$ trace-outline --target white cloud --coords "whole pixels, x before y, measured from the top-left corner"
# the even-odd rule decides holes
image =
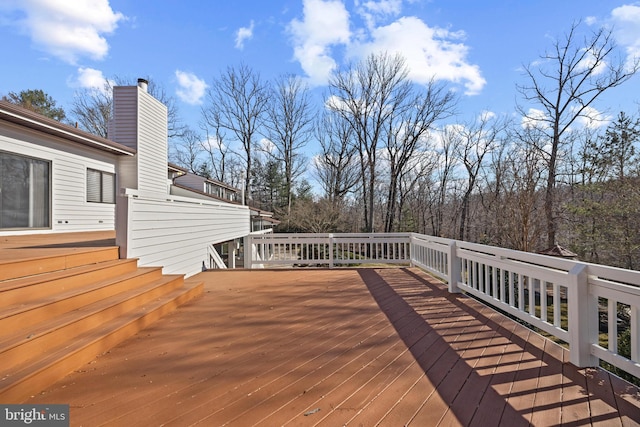
[[[372,31],[370,42],[361,44],[354,49],[361,51],[361,55],[365,56],[373,52],[385,51],[391,53],[400,53],[405,57],[410,71],[409,76],[412,80],[421,83],[428,83],[431,79],[448,81],[461,84],[465,87],[465,94],[470,95],[478,94],[486,83],[477,65],[473,65],[467,62],[468,47],[459,41],[465,34],[459,32],[453,32],[443,29],[430,27],[417,17],[403,17],[389,25],[379,27]]]
[[[467,96],[478,94],[486,84],[479,67],[468,62],[469,47],[463,43],[465,32],[431,27],[417,17],[407,16],[397,18],[402,12],[402,0],[355,1],[355,9],[358,15],[364,19],[364,27],[359,27],[352,21],[344,3],[336,0],[304,0],[303,16],[301,20],[295,19],[290,22],[288,29],[293,41],[294,59],[298,61],[313,85],[325,85],[329,76],[343,59],[365,59],[369,54],[384,52],[391,54],[398,53],[405,57],[409,71],[409,78],[418,83],[426,83],[433,79],[447,81],[462,85]],[[337,53],[344,53],[345,58],[338,58]]]
[[[203,79],[198,78],[195,74],[178,70],[176,70],[175,75],[179,86],[176,93],[180,100],[186,103],[193,105],[202,104],[202,99],[208,86]]]
[[[86,88],[93,88],[102,89],[107,81],[102,72],[102,71],[91,68],[81,68],[83,67],[77,69],[77,78],[76,80],[79,87]]]
[[[104,36],[113,33],[116,29],[119,22],[126,19],[124,15],[111,9],[108,0],[24,0],[4,6],[5,10],[21,11],[24,15],[15,24],[23,33],[27,34],[38,48],[69,63],[74,64],[82,57],[88,57],[95,60],[101,60],[107,55],[109,46]]]
[[[584,59],[577,64],[578,69],[583,70],[587,70],[592,69],[591,75],[596,76],[605,72],[606,72],[608,67],[606,62],[601,58],[599,63],[596,66],[596,60],[597,58],[592,49],[588,51],[584,50],[585,54]]]
[[[249,27],[242,27],[237,30],[236,35],[235,47],[238,49],[243,50],[245,41],[253,38],[254,22],[255,21],[251,20]]]
[[[100,70],[89,68],[79,67],[76,76],[67,80],[67,83],[70,87],[75,88],[87,89],[101,93],[101,94],[109,96],[112,87],[116,85],[115,81],[106,78]]]
[[[349,25],[349,14],[341,0],[304,0],[303,5],[303,20],[293,19],[288,26],[288,31],[292,39],[294,51],[294,57],[300,64],[302,68],[309,78],[311,85],[321,85],[326,83],[330,74],[338,65],[331,55],[331,47],[335,45],[345,45],[349,43],[351,36]]]
[[[584,21],[586,25],[591,26],[597,24],[598,22],[597,18],[593,16],[589,16],[585,18]]]
[[[497,117],[496,113],[492,111],[488,110],[483,110],[478,117],[478,121],[485,122],[491,120]]]
[[[615,38],[619,45],[625,48],[630,62],[635,58],[640,58],[640,5],[629,4],[618,7],[612,10],[611,15],[611,22]]]
[[[599,111],[592,107],[586,107],[578,118],[577,123],[578,124],[585,128],[592,129],[597,129],[602,127],[606,127],[611,121],[611,116]],[[575,107],[574,110],[575,112],[575,109],[580,107]]]
[[[266,138],[262,138],[258,143],[261,150],[267,153],[274,153],[276,149],[276,147],[274,143],[270,140]]]
[[[402,0],[381,0],[377,1],[369,0],[371,1],[366,1],[358,5],[357,9],[359,14],[363,17],[369,28],[373,28],[378,20],[382,20],[391,17],[397,16],[401,13],[402,5]]]
[[[522,117],[521,124],[522,128],[527,129],[541,128],[543,129],[549,127],[548,122],[549,119],[545,112],[541,110],[533,108],[530,108],[525,116]]]

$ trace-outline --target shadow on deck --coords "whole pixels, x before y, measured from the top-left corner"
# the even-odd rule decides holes
[[[609,425],[640,425],[639,390],[599,369],[578,369],[568,363],[568,351],[468,297],[448,294],[442,284],[417,268],[386,268],[378,269],[211,271],[196,276],[205,282],[205,296],[178,310],[32,399],[28,403],[67,403],[71,405],[71,425],[288,425],[425,426],[448,425],[583,425],[597,422]]]

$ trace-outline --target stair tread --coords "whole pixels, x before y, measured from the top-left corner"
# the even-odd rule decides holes
[[[142,275],[160,271],[160,267],[138,267],[134,270],[130,271],[106,278],[102,280],[91,283],[81,287],[73,288],[48,296],[33,300],[28,303],[13,304],[3,308],[0,314],[0,320],[31,310],[37,309],[59,301],[107,287],[118,283],[125,280],[134,278]]]
[[[67,269],[33,275],[0,281],[0,292],[7,291],[23,287],[38,285],[38,284],[75,276],[80,274],[94,271],[122,264],[133,263],[137,264],[137,259],[118,259],[116,260],[102,261],[96,263],[67,268]]]
[[[7,265],[14,263],[34,261],[41,261],[45,260],[91,253],[104,252],[112,251],[120,247],[114,245],[114,246],[87,247],[85,248],[75,247],[71,249],[62,250],[58,253],[52,253],[50,249],[43,247],[25,247],[5,248],[4,250],[7,255],[8,253],[7,259],[0,259],[0,266]],[[44,252],[39,255],[38,251]]]
[[[114,319],[80,335],[74,339],[71,343],[55,349],[34,362],[23,366],[19,366],[0,373],[0,396],[8,388],[32,375],[34,375],[59,361],[76,353],[98,341],[112,333],[116,332],[139,319],[145,315],[182,296],[194,291],[196,287],[202,286],[202,283],[194,283],[190,283],[151,301],[136,309],[128,312]]]
[[[66,325],[82,320],[127,300],[164,285],[182,277],[181,275],[164,275],[141,286],[111,296],[54,317],[54,318],[37,324],[25,330],[17,331],[0,339],[0,354],[8,349],[29,341],[36,339]]]

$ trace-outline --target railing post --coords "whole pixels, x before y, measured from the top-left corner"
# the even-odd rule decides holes
[[[330,269],[334,267],[334,237],[332,233],[330,233],[329,236],[329,267]]]
[[[414,233],[410,233],[409,236],[409,242],[408,246],[409,254],[408,252],[410,267],[414,267],[415,266],[414,261],[414,256],[413,258],[414,252]]]
[[[246,235],[248,236],[244,236],[243,240],[244,250],[244,268],[247,269],[252,269],[253,249],[252,244],[252,240],[250,235]]]
[[[598,359],[591,354],[591,343],[598,343],[598,309],[597,298],[589,293],[588,272],[588,267],[583,264],[577,264],[568,272],[568,328],[570,343],[570,362],[578,367],[592,367],[598,365]],[[559,308],[554,306],[554,310]]]
[[[448,289],[450,293],[460,293],[460,289],[458,287],[458,282],[461,281],[461,277],[460,260],[457,256],[457,248],[455,240],[449,241],[448,250]]]

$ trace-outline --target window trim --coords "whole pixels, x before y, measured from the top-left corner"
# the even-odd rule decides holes
[[[47,195],[47,225],[43,226],[12,227],[0,227],[0,231],[25,230],[51,230],[53,226],[53,161],[50,159],[41,158],[27,154],[4,150],[0,150],[0,153],[5,155],[19,157],[30,160],[34,160],[38,162],[41,162],[47,165],[47,180],[48,184]]]
[[[86,175],[86,184],[85,199],[87,203],[116,204],[116,174],[112,172],[108,172],[100,170],[87,167],[85,177]],[[89,174],[91,173],[97,173],[99,178],[97,183],[98,187],[96,193],[99,193],[98,198],[100,200],[90,200],[90,195]],[[104,177],[106,176],[110,176],[112,180],[111,196],[109,201],[105,196],[104,187],[105,182]]]

